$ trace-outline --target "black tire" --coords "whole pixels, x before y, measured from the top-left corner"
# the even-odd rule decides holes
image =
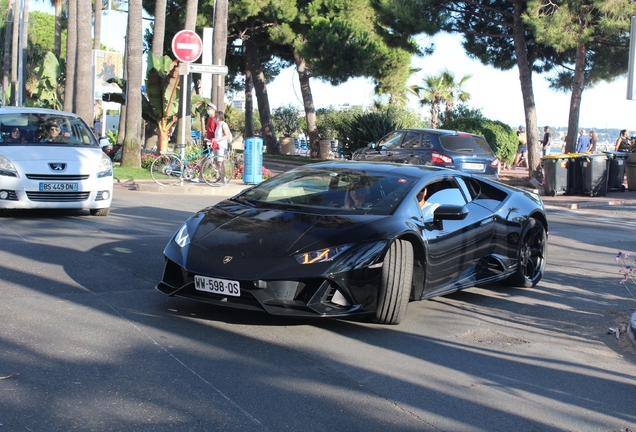
[[[399,324],[406,314],[408,304],[412,286],[413,270],[413,248],[410,242],[402,240],[396,240],[390,247],[384,259],[381,281],[378,291],[378,302],[374,321],[381,324]]]
[[[529,288],[534,286],[541,280],[544,270],[547,254],[547,237],[545,228],[541,222],[533,218],[530,218],[523,230],[519,240],[517,255],[517,268],[514,274],[508,279],[508,283],[514,286]]]
[[[110,208],[101,208],[99,209],[91,209],[89,210],[91,215],[94,216],[108,216]]]
[[[160,185],[167,186],[173,185],[180,181],[182,172],[181,161],[177,155],[169,155],[165,154],[157,157],[153,162],[150,169],[151,175],[154,181]]]

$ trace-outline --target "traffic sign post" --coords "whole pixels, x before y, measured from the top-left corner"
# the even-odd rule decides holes
[[[221,75],[228,75],[228,67],[224,65],[215,65],[193,64],[188,64],[188,71],[191,73],[205,73]]]
[[[174,35],[172,42],[172,49],[176,58],[182,62],[187,63],[195,61],[201,56],[202,50],[202,42],[199,36],[194,31],[188,30],[183,30]],[[182,112],[181,135],[181,143],[185,144],[186,103],[187,99],[187,78],[188,72],[181,73],[182,87]],[[182,147],[181,154],[183,160],[185,149]]]
[[[182,114],[181,143],[185,145],[185,129],[187,90],[187,76],[191,73],[196,73],[220,75],[228,75],[228,67],[224,65],[215,65],[191,64],[201,56],[202,50],[202,42],[199,36],[194,32],[190,30],[182,30],[175,35],[172,41],[172,49],[175,56],[181,63],[179,72],[182,80]],[[183,147],[180,154],[183,160],[185,150]]]

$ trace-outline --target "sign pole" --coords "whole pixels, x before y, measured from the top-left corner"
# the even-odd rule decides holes
[[[188,76],[189,72],[187,67],[190,63],[185,63],[182,69],[183,73],[181,76],[182,84],[182,107],[181,130],[181,143],[183,146],[180,150],[180,157],[183,161],[185,157],[185,150],[186,138],[185,133],[186,111],[188,84]],[[181,187],[183,184],[183,176],[181,176]],[[181,170],[186,169],[182,165]]]

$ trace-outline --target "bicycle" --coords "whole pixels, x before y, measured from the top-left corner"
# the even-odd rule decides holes
[[[173,185],[184,180],[195,181],[200,177],[206,183],[211,186],[219,183],[224,186],[233,176],[234,172],[233,163],[225,157],[220,155],[213,155],[207,144],[203,150],[189,157],[181,157],[181,154],[170,152],[163,153],[153,161],[150,170],[153,180],[160,185],[165,186]],[[180,144],[175,147],[180,149],[185,147],[185,144]]]

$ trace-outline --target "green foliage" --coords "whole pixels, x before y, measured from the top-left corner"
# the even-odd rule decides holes
[[[518,140],[515,131],[507,125],[499,121],[495,121],[483,118],[465,117],[446,122],[440,126],[444,129],[473,133],[484,136],[498,158],[510,164],[513,160],[518,147]]]
[[[275,130],[279,131],[285,137],[291,137],[295,133],[298,128],[299,124],[298,122],[300,114],[299,110],[294,107],[291,105],[276,108],[273,113],[272,120],[274,124]]]
[[[484,119],[481,109],[476,109],[470,108],[463,104],[454,106],[451,110],[446,112],[440,113],[440,122],[443,124],[450,121],[454,119],[462,119],[467,118],[480,119]]]
[[[560,67],[556,74],[549,78],[552,88],[563,91],[569,91],[574,88],[575,74],[576,50],[585,47],[585,60],[584,83],[586,87],[591,87],[601,81],[610,81],[625,74],[627,70],[630,23],[629,17],[636,15],[636,4],[630,0],[601,0],[590,2],[575,0],[552,2],[535,0],[529,2],[524,20],[532,29],[538,41],[552,48],[564,58],[558,63]]]
[[[61,75],[60,65],[57,58],[50,50],[46,55],[42,64],[40,67],[35,68],[34,72],[37,77],[36,86],[36,90],[33,95],[39,103],[40,107],[56,109],[61,110],[63,106],[60,95],[61,89],[60,75]]]
[[[237,131],[245,137],[245,112],[237,109],[231,106],[226,106],[225,115],[226,121],[231,131]],[[260,135],[261,127],[260,118],[257,112],[253,112],[253,120],[254,130],[256,135]]]
[[[29,11],[28,40],[26,54],[26,90],[24,104],[30,106],[35,106],[39,107],[43,106],[40,102],[38,94],[38,73],[35,71],[43,65],[48,52],[53,50],[54,46],[54,16],[50,14],[37,11]],[[4,46],[7,18],[7,14],[6,1],[0,9],[0,52],[5,56],[11,56],[10,52],[4,53]],[[63,72],[59,76],[59,83],[63,84],[65,78]],[[58,59],[62,72],[65,67],[65,62]],[[53,106],[47,102],[46,106]],[[65,33],[62,38],[65,40]]]
[[[348,124],[348,136],[343,141],[348,149],[352,152],[358,148],[367,146],[371,142],[375,142],[393,130],[399,129],[403,126],[395,120],[393,116],[388,111],[382,112],[375,111],[356,115]]]
[[[112,129],[107,129],[106,134],[107,137],[111,145],[115,145],[117,144],[118,130],[113,131]]]

